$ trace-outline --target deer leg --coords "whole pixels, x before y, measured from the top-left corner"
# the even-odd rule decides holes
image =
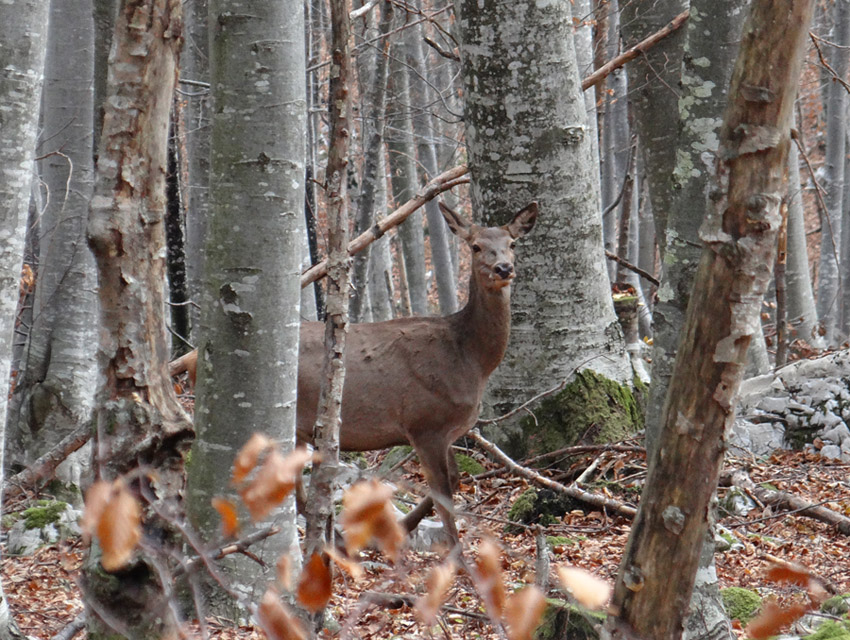
[[[426,448],[415,447],[432,494],[420,502],[401,522],[408,532],[412,531],[427,514],[435,507],[451,540],[455,543],[460,542],[456,527],[452,499],[453,493],[458,483],[459,477],[457,466],[454,456],[449,447],[436,447],[432,445]]]

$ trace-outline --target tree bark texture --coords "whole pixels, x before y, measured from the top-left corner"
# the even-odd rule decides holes
[[[488,403],[500,414],[573,372],[573,368],[593,355],[601,355],[587,366],[620,382],[632,380],[632,372],[614,313],[603,250],[599,206],[597,167],[593,165],[572,35],[573,27],[569,3],[501,2],[465,0],[461,4],[462,72],[466,102],[465,125],[472,180],[472,208],[485,224],[507,223],[513,213],[534,200],[539,202],[540,218],[517,263],[517,278],[512,288],[512,334],[506,357],[490,379]]]
[[[11,436],[15,441],[16,463],[25,467],[90,418],[94,398],[96,335],[96,294],[94,260],[84,238],[94,178],[92,141],[93,109],[92,87],[94,34],[91,2],[83,0],[53,0],[51,12],[42,104],[43,141],[39,150],[39,170],[44,206],[40,213],[37,273],[33,321],[15,392],[24,394],[18,416],[10,416]]]
[[[276,440],[284,452],[293,449],[295,441],[295,416],[300,317],[300,279],[304,207],[306,100],[304,57],[304,19],[302,2],[265,2],[261,0],[215,0],[210,2],[212,115],[210,205],[207,229],[195,417],[197,435],[188,476],[190,518],[207,539],[217,535],[220,521],[209,500],[232,491],[229,470],[238,451],[254,432],[261,432]],[[269,564],[297,548],[294,500],[288,499],[268,517],[281,531],[251,549]],[[231,559],[227,569],[245,593],[260,598],[268,581],[258,564],[245,557]],[[232,603],[218,599],[212,606],[227,609]]]
[[[170,112],[182,32],[179,0],[126,0],[120,7],[110,59],[106,108],[87,235],[95,257],[99,276],[100,336],[98,351],[99,380],[94,409],[94,451],[97,476],[109,480],[138,469],[155,471],[155,475],[139,474],[133,485],[144,484],[145,492],[164,509],[179,509],[184,482],[184,457],[193,434],[189,418],[178,403],[167,372],[168,352],[164,319],[165,244],[164,229],[166,154]],[[109,631],[103,620],[121,621],[120,633],[132,637],[155,637],[167,632],[176,622],[165,613],[161,585],[153,566],[138,554],[130,569],[108,575],[97,563],[97,553],[89,554],[82,582],[88,605],[89,634],[96,636]],[[169,545],[170,525],[150,516],[145,524],[147,533]]]
[[[699,267],[663,415],[662,439],[650,462],[647,483],[618,575],[613,602],[616,613],[605,623],[608,638],[680,638],[692,590],[702,542],[709,525],[709,503],[716,487],[724,450],[724,431],[734,417],[735,399],[744,370],[747,347],[759,324],[760,305],[771,275],[782,216],[780,212],[793,107],[813,3],[809,0],[755,1],[744,28],[741,48],[732,78],[729,103],[720,136],[716,178],[701,236],[706,245]]]
[[[30,197],[38,118],[47,41],[48,3],[38,0],[0,4],[0,47],[3,51],[4,61],[0,81],[0,103],[5,107],[0,113],[0,166],[4,167],[0,186],[0,391],[0,485],[3,478],[7,405],[15,316],[18,301],[27,214]],[[7,600],[0,584],[0,640],[6,640],[19,635],[10,613]]]
[[[317,417],[314,429],[314,446],[321,459],[314,463],[306,508],[307,528],[305,539],[305,551],[308,558],[314,553],[321,553],[325,544],[333,545],[333,488],[339,465],[339,438],[343,388],[345,376],[344,355],[348,320],[349,272],[348,239],[349,231],[346,179],[351,125],[350,102],[351,78],[350,23],[348,3],[344,0],[331,0],[332,44],[332,65],[329,95],[331,134],[325,184],[327,196],[328,240],[327,315],[325,327],[325,347]]]

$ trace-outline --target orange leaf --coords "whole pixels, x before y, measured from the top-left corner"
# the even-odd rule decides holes
[[[271,640],[307,640],[307,635],[301,623],[288,611],[274,591],[269,588],[264,595],[257,611],[257,618],[260,626]]]
[[[449,589],[456,573],[456,567],[453,561],[433,568],[426,579],[426,594],[418,598],[414,606],[416,613],[425,624],[429,626],[436,624],[436,615],[446,598]]]
[[[507,633],[509,640],[532,640],[535,631],[539,625],[546,606],[546,600],[544,595],[538,587],[532,585],[510,595],[506,601],[504,619],[507,626]]]
[[[772,581],[781,583],[786,582],[798,585],[803,587],[807,586],[812,575],[809,569],[803,565],[791,562],[774,563],[769,566],[766,572],[767,579]]]
[[[600,609],[606,604],[610,596],[611,590],[609,583],[583,570],[573,567],[559,566],[557,570],[561,583],[566,591],[570,592],[578,603],[590,609]]]
[[[502,578],[501,561],[501,553],[497,544],[490,540],[484,540],[479,544],[477,565],[478,573],[478,581],[477,588],[484,597],[487,604],[493,608],[492,617],[501,619],[504,609],[506,594]]]
[[[781,608],[775,601],[769,600],[764,603],[760,614],[747,625],[745,632],[746,636],[755,640],[762,640],[775,635],[784,627],[792,623],[806,613],[810,609],[804,605],[797,603]]]
[[[314,553],[303,570],[297,591],[297,599],[310,613],[316,613],[326,606],[331,596],[332,580],[330,569],[319,553]]]
[[[363,577],[364,571],[361,565],[356,561],[348,557],[332,546],[327,546],[325,549],[325,553],[331,558],[336,565],[348,573],[353,578],[357,580]]]
[[[254,468],[260,456],[264,451],[272,446],[272,441],[264,435],[259,433],[254,433],[238,453],[233,466],[232,483],[235,485],[241,483]]]
[[[233,502],[227,499],[219,497],[214,497],[211,501],[212,506],[219,514],[222,520],[222,528],[223,536],[227,538],[233,537],[239,530],[239,524],[236,506]]]
[[[352,556],[367,545],[375,537],[381,549],[395,560],[397,558],[405,538],[405,534],[395,518],[390,501],[393,491],[390,487],[374,479],[357,483],[348,489],[343,497],[343,509],[340,520],[345,532],[346,550]]]
[[[298,448],[285,457],[275,448],[271,450],[253,481],[248,485],[240,490],[240,495],[248,508],[253,520],[257,521],[263,518],[279,504],[293,490],[300,475],[304,465],[312,456],[305,448]]]
[[[87,491],[85,497],[85,510],[80,525],[84,538],[88,541],[91,537],[96,535],[98,524],[106,508],[112,493],[112,484],[104,481],[96,481]]]
[[[141,538],[141,509],[136,499],[121,481],[116,481],[106,509],[97,525],[96,534],[100,542],[102,550],[101,565],[108,571],[114,571],[125,566],[130,559],[135,548]]]
[[[278,582],[288,591],[291,591],[293,582],[292,573],[292,561],[289,554],[283,554],[278,560],[276,565]]]

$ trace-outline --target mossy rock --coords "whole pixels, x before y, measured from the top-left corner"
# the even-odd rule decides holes
[[[804,636],[802,640],[850,640],[850,623],[831,620],[825,620],[811,635]]]
[[[742,625],[746,625],[754,616],[761,605],[763,599],[756,592],[746,589],[738,587],[729,587],[721,590],[721,597],[724,608],[730,619],[739,620]]]
[[[534,416],[521,419],[519,433],[508,436],[505,448],[509,454],[518,459],[584,443],[598,444],[619,441],[644,428],[644,399],[646,387],[642,384],[633,388],[627,384],[621,384],[590,370],[585,370],[576,374],[575,378],[559,393],[546,398],[533,410]]]
[[[558,599],[547,599],[547,605],[540,624],[534,636],[535,640],[599,640],[601,627],[606,617],[604,613],[592,612]]]
[[[402,446],[396,446],[390,449],[379,466],[379,474],[384,475],[413,451],[412,447],[408,445],[404,445]]]
[[[467,455],[458,453],[455,457],[460,472],[473,476],[483,473],[486,470],[482,464],[472,457]]]
[[[60,501],[42,500],[38,500],[34,506],[23,511],[20,515],[24,522],[24,526],[27,530],[44,528],[47,525],[59,523],[61,515],[65,512],[68,507],[68,503]]]
[[[565,495],[546,489],[539,489],[530,488],[517,497],[508,513],[508,520],[524,524],[535,524],[548,525],[558,523],[566,513],[579,506],[579,503]],[[508,524],[505,529],[507,533],[517,533],[519,528]]]
[[[850,609],[850,604],[848,604],[848,600],[850,600],[850,594],[846,594],[844,595],[836,595],[826,600],[821,606],[821,611],[828,614],[836,616],[841,616],[847,614]]]

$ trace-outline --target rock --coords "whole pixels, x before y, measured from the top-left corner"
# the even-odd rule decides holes
[[[440,545],[446,547],[450,542],[449,538],[445,531],[441,521],[426,518],[422,520],[414,531],[410,535],[408,543],[409,547],[415,551],[430,551],[436,546]]]
[[[820,449],[820,454],[821,456],[828,459],[840,459],[842,454],[840,447],[836,445],[826,445]]]
[[[40,500],[37,504],[21,512],[11,514],[7,520],[14,520],[14,524],[9,529],[7,535],[7,553],[18,555],[31,555],[42,546],[56,542],[61,539],[80,535],[80,529],[78,523],[82,513],[65,502],[45,500]]]
[[[843,444],[846,440],[850,440],[850,430],[844,422],[843,422],[832,428],[827,430],[820,434],[821,439],[827,440],[833,444],[839,445]]]

